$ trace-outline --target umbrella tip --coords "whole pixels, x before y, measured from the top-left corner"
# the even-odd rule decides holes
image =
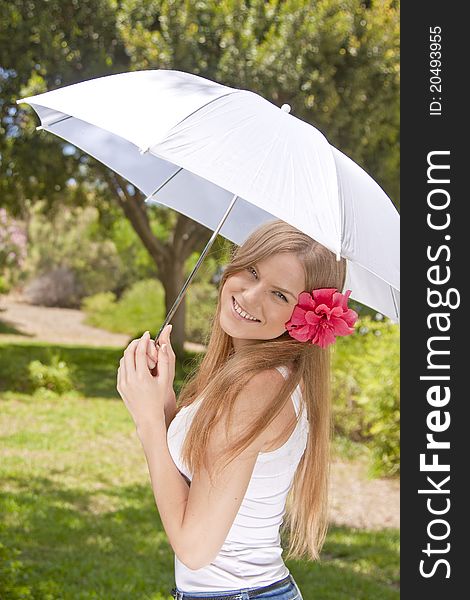
[[[281,106],[281,110],[285,112],[290,113],[291,109],[290,105],[288,104],[284,104]]]

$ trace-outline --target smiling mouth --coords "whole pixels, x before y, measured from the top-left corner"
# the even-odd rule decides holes
[[[241,309],[246,315],[247,313],[238,304],[233,296],[232,297],[232,306],[234,311],[240,319],[242,319],[248,322],[256,323],[257,322],[262,322],[258,319],[252,318],[248,318],[241,315],[236,309],[236,304],[239,309]]]

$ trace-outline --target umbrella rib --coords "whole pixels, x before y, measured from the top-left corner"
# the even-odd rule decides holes
[[[400,319],[399,311],[396,301],[394,293],[395,287],[394,289],[391,285],[390,287],[390,290],[394,307],[397,320],[399,321]]]
[[[242,92],[247,90],[233,89],[226,93],[216,97],[210,100],[204,104],[196,108],[182,119],[172,127],[172,129],[177,126],[180,126],[182,123],[195,114],[208,106],[213,103],[218,101],[223,98],[229,95]],[[170,130],[169,134],[172,131]]]
[[[171,175],[161,184],[147,197],[145,198],[144,203],[146,203],[168,183],[178,174],[183,170],[183,167],[181,167]]]
[[[59,123],[60,123],[73,117],[71,115],[67,115],[53,122],[47,123],[46,127],[52,127]],[[42,128],[44,129],[43,125]]]

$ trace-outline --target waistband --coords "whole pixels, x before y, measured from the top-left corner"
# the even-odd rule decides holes
[[[228,595],[219,595],[203,597],[204,596],[195,596],[188,593],[178,591],[176,587],[171,589],[171,594],[175,600],[240,600],[241,595],[241,591]],[[249,599],[255,598],[265,592],[279,588],[293,581],[290,573],[287,577],[272,584],[251,590],[242,588],[245,594],[247,594]]]

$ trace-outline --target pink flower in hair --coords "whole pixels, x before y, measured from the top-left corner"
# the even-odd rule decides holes
[[[337,336],[351,335],[354,331],[354,325],[359,315],[347,306],[348,298],[352,290],[347,290],[345,294],[341,294],[336,288],[313,289],[311,293],[304,291],[299,294],[298,302],[294,309],[290,319],[285,326],[291,336],[301,342],[310,342],[324,348],[335,342]]]

